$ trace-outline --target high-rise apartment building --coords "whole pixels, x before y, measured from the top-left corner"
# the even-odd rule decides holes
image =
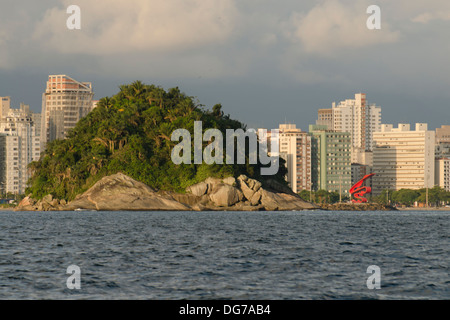
[[[351,166],[351,137],[349,132],[337,132],[332,130],[328,130],[326,126],[314,125],[310,125],[309,130],[312,137],[312,176],[313,190],[322,190],[338,192],[343,196],[348,196],[352,185]]]
[[[333,130],[334,129],[333,120],[333,110],[331,109],[319,109],[318,112],[318,120],[316,121],[316,125],[326,125],[329,130]]]
[[[42,98],[41,140],[42,150],[47,143],[56,139],[64,139],[70,129],[74,128],[77,122],[91,111],[93,106],[92,100],[94,95],[91,82],[80,82],[73,79],[66,75],[50,75],[47,84],[46,90]]]
[[[444,125],[436,129],[436,135],[435,158],[435,184],[445,189],[446,191],[450,191],[450,125]]]
[[[450,158],[443,158],[439,159],[436,159],[435,164],[435,184],[441,187],[447,191],[450,191]]]
[[[446,158],[450,158],[450,143],[440,142],[442,143],[436,144],[435,149],[435,158],[437,159]]]
[[[30,175],[27,167],[30,162],[38,160],[40,155],[40,138],[37,134],[39,130],[35,130],[35,125],[33,118],[37,119],[37,113],[33,116],[28,105],[21,104],[20,109],[9,109],[8,115],[0,118],[0,188],[2,193],[6,193],[21,194],[25,192],[26,185]]]
[[[0,119],[3,117],[8,115],[10,108],[11,102],[11,98],[9,97],[0,97]]]
[[[337,104],[334,101],[331,109],[320,109],[318,113],[318,119],[316,123],[319,125],[327,125],[328,129],[340,132],[349,132],[351,136],[352,157],[351,159],[352,163],[357,163],[371,166],[372,159],[371,154],[373,147],[373,132],[380,131],[381,125],[381,108],[373,104],[369,104],[364,93],[355,94],[355,99],[348,99]]]
[[[444,125],[440,127],[442,128],[437,128],[436,131],[436,137],[435,158],[437,159],[446,158],[450,158],[450,125]]]
[[[419,189],[434,186],[435,170],[435,132],[428,130],[427,124],[417,123],[414,131],[410,129],[410,124],[399,124],[397,128],[393,128],[393,125],[385,124],[381,126],[381,132],[374,132],[373,171],[376,175],[373,178],[373,191],[375,195],[379,194],[384,190]]]
[[[306,131],[304,132],[297,128],[295,124],[281,124],[279,127],[279,155],[285,159],[288,172],[287,179],[289,185],[296,194],[302,190],[310,190],[311,186],[311,138]]]
[[[450,125],[444,125],[440,127],[442,128],[437,128],[436,131],[436,144],[444,143],[449,144],[450,144]]]

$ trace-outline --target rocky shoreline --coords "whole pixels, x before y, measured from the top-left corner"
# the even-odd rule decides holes
[[[323,204],[319,205],[310,203],[305,201],[287,187],[272,180],[265,183],[264,188],[261,182],[243,175],[236,179],[232,177],[221,179],[209,178],[204,181],[186,188],[186,193],[179,193],[164,191],[158,191],[122,173],[118,173],[103,178],[83,194],[79,195],[72,201],[68,203],[64,200],[54,199],[51,194],[38,201],[29,196],[24,198],[13,211],[114,211],[291,211],[314,210],[339,211],[393,211],[398,209],[393,207],[372,203],[363,203],[359,204],[349,203]]]
[[[158,191],[122,173],[118,173],[103,178],[88,190],[67,204],[65,200],[54,199],[50,194],[37,201],[28,196],[23,199],[15,209],[15,211],[64,211],[85,210],[108,211],[296,211],[321,209],[317,205],[306,202],[288,188],[274,181],[267,181],[263,187],[261,182],[243,175],[236,179],[232,177],[221,179],[209,178],[202,182],[187,188],[186,194],[163,191]]]

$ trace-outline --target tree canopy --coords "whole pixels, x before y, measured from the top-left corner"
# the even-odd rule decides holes
[[[387,190],[383,190],[380,195],[372,198],[373,201],[384,204],[390,203],[408,206],[412,206],[415,202],[422,203],[426,203],[427,197],[427,189],[423,188],[418,190],[406,189],[402,189],[397,191]],[[438,206],[442,203],[448,203],[450,200],[450,192],[438,186],[433,187],[428,189],[428,200],[429,204],[434,206]]]
[[[171,134],[176,129],[186,129],[193,135],[194,121],[202,121],[204,131],[210,128],[219,129],[225,137],[225,129],[246,129],[245,125],[223,113],[222,104],[216,104],[210,112],[194,98],[183,93],[177,87],[166,90],[158,86],[144,84],[140,81],[136,81],[131,84],[119,86],[120,91],[112,97],[101,98],[96,108],[78,122],[75,128],[70,131],[65,140],[56,140],[48,143],[39,160],[28,165],[32,175],[26,193],[31,193],[33,198],[39,199],[48,194],[60,199],[73,200],[76,195],[85,191],[104,176],[121,172],[156,189],[183,192],[187,186],[200,182],[209,177],[225,177],[243,174],[253,178],[263,180],[260,174],[261,164],[249,164],[247,156],[246,164],[185,164],[175,165],[171,160],[171,149],[178,143],[171,141]],[[285,183],[286,170],[281,160],[278,174],[270,177]]]

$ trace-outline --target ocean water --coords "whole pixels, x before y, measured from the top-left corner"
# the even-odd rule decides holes
[[[305,212],[11,212],[1,211],[0,216],[0,299],[156,299],[160,300],[199,299],[299,300],[304,299],[450,299],[449,253],[450,245],[450,212],[327,212],[323,211]],[[67,268],[72,265],[79,265],[81,289],[67,289]],[[368,289],[367,280],[371,275],[366,269],[374,264],[380,268],[380,289]]]

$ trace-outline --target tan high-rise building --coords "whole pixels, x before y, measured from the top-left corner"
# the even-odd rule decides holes
[[[333,130],[334,125],[333,124],[333,110],[331,109],[319,109],[318,112],[318,120],[316,121],[316,125],[326,125],[328,130]]]
[[[8,116],[10,108],[11,103],[11,99],[8,95],[8,97],[0,97],[0,119],[6,116]]]
[[[382,125],[381,132],[374,132],[373,171],[376,175],[373,178],[373,191],[376,196],[384,190],[390,190],[430,188],[434,186],[435,170],[435,132],[428,130],[427,124],[417,123],[414,131],[410,129],[410,124],[399,124],[397,128],[393,128],[393,125]]]
[[[287,170],[288,170],[287,180],[292,190],[296,193],[300,192],[302,190],[310,190],[311,186],[311,136],[297,128],[295,124],[281,124],[279,127],[279,147],[280,157],[283,157],[286,161]]]
[[[91,111],[93,106],[92,101],[94,95],[91,82],[80,82],[73,79],[66,75],[50,75],[47,84],[46,90],[43,95],[42,104],[41,135],[41,140],[42,150],[44,150],[46,143],[58,139],[64,139],[70,129],[74,128],[77,122]]]
[[[446,158],[450,158],[450,125],[444,125],[440,127],[442,128],[437,128],[436,131],[436,144],[435,155],[436,159]]]
[[[437,128],[436,131],[436,144],[445,143],[445,144],[449,144],[450,142],[450,125],[444,125],[440,127],[442,128]]]
[[[436,159],[435,164],[435,184],[441,187],[447,191],[450,191],[450,158],[443,158],[439,159]]]

